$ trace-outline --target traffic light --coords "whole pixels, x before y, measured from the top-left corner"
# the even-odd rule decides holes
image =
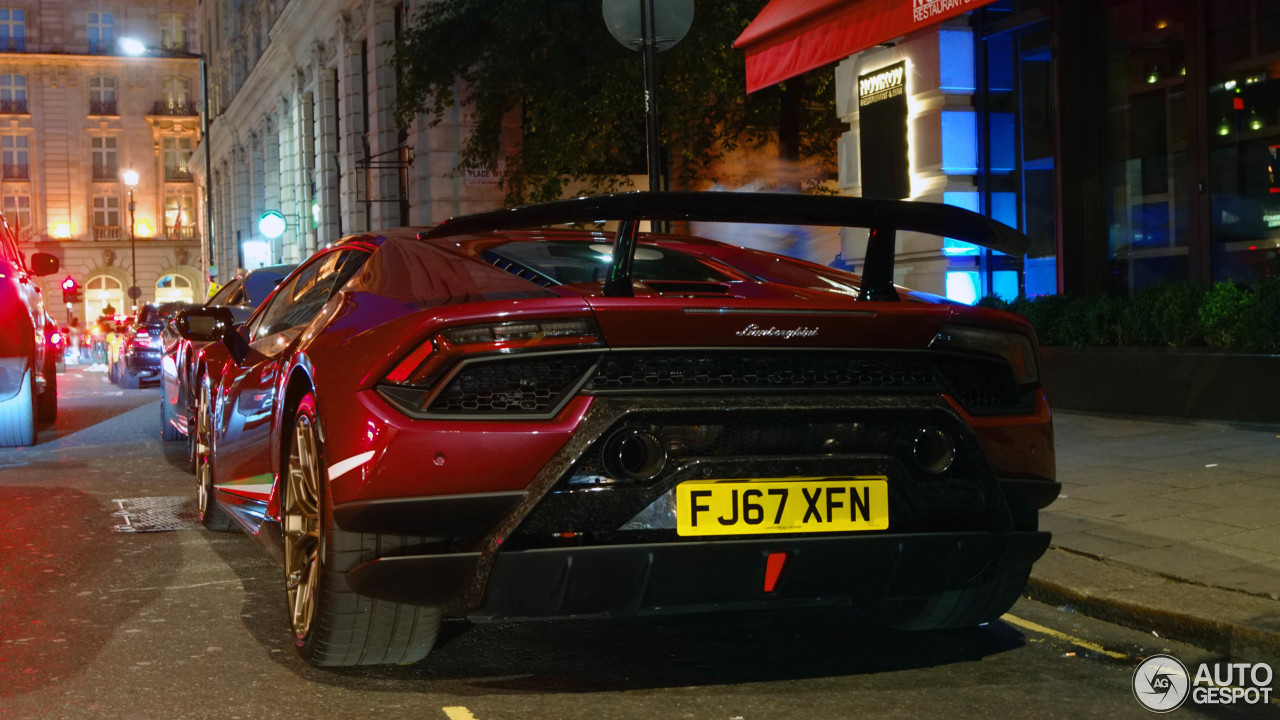
[[[68,275],[61,284],[63,295],[63,302],[69,304],[80,302],[81,298],[80,287],[75,279]]]

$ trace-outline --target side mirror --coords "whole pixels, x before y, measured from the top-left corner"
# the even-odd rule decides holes
[[[232,333],[235,321],[230,312],[224,307],[199,307],[181,311],[174,317],[173,326],[178,335],[187,340],[197,342],[209,342],[223,339],[228,333]]]
[[[33,274],[37,276],[48,276],[59,271],[59,261],[57,257],[48,253],[38,252],[32,255],[30,267]]]

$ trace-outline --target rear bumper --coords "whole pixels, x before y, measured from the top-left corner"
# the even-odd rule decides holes
[[[480,570],[481,553],[400,556],[377,559],[354,568],[347,576],[350,587],[362,595],[412,604],[443,606],[476,620],[572,617],[619,617],[701,611],[830,604],[874,603],[890,597],[920,597],[984,582],[1003,570],[1025,570],[1046,551],[1050,536],[1044,532],[973,532],[772,538],[540,549],[497,553],[480,606],[460,607],[455,604]],[[764,592],[766,557],[781,552],[788,556],[773,592]]]
[[[148,352],[128,353],[124,354],[124,364],[127,372],[150,379],[159,379],[161,356],[160,351],[146,351]]]

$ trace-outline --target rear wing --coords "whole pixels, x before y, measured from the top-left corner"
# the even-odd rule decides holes
[[[859,298],[865,300],[898,300],[892,281],[898,230],[919,232],[952,238],[1017,257],[1026,254],[1028,240],[1021,232],[966,209],[935,203],[851,197],[769,193],[705,192],[636,192],[576,198],[456,217],[420,234],[421,239],[559,225],[618,221],[612,262],[603,291],[608,296],[632,295],[632,270],[641,221],[700,221],[868,228],[869,233]]]

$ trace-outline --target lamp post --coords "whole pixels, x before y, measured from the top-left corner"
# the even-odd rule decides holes
[[[131,286],[128,291],[128,296],[133,302],[133,308],[136,314],[137,299],[140,295],[140,290],[137,285],[136,278],[136,231],[134,191],[139,179],[139,174],[134,170],[130,169],[123,172],[121,176],[123,181],[128,188],[128,203],[127,208],[129,212],[131,260]]]
[[[125,54],[133,56],[140,56],[157,54],[162,57],[173,57],[199,60],[199,66],[202,97],[201,118],[201,141],[204,147],[205,173],[204,193],[205,207],[205,238],[201,245],[201,258],[207,273],[213,262],[214,251],[213,242],[212,201],[211,187],[212,173],[210,139],[208,135],[209,121],[209,93],[207,75],[207,62],[204,54],[191,52],[175,48],[155,48],[132,38],[121,38],[118,45]]]

